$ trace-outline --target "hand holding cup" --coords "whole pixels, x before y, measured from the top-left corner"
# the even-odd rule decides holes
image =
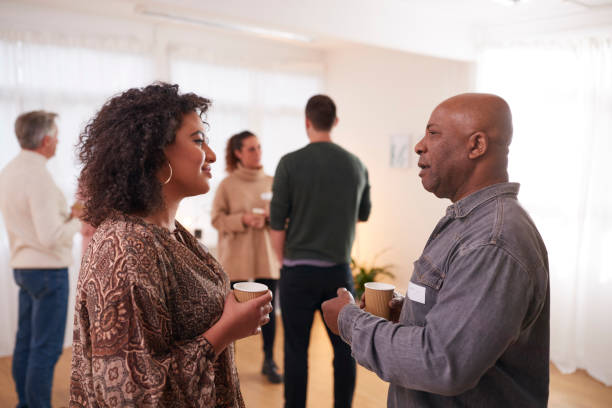
[[[261,326],[266,324],[270,321],[269,314],[272,310],[272,292],[268,290],[267,286],[253,282],[241,282],[234,285],[234,291],[227,296],[223,313],[221,319],[225,319],[229,328],[231,338],[235,340],[250,336],[261,332]],[[239,285],[247,284],[243,286]]]
[[[388,304],[390,311],[390,316],[389,320],[395,323],[399,322],[399,316],[400,316],[404,301],[404,296],[393,290],[392,298],[389,300]],[[361,297],[359,306],[362,310],[366,308],[366,295],[365,293]]]
[[[242,217],[242,221],[244,225],[250,227],[258,229],[264,228],[265,224],[266,218],[265,214],[261,214],[252,212],[253,213],[245,213]]]
[[[365,284],[364,297],[367,297],[367,303],[364,298],[365,310],[370,313],[388,320],[391,318],[391,311],[389,303],[393,297],[395,286],[386,283],[376,282],[369,282]]]

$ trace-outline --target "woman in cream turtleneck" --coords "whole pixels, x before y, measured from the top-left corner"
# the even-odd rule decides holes
[[[232,283],[239,281],[253,280],[266,285],[275,294],[279,273],[279,264],[272,250],[267,223],[273,178],[264,173],[261,163],[261,148],[258,138],[247,130],[232,136],[228,141],[226,149],[226,170],[229,174],[219,185],[214,200],[212,214],[212,224],[219,231],[218,250],[218,259],[229,276]],[[263,345],[265,357],[261,372],[273,383],[279,383],[283,381],[273,358],[273,347],[275,335],[275,315],[274,310],[270,314],[270,322],[262,327]]]

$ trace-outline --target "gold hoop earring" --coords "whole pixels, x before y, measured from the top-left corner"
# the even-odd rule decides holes
[[[168,184],[170,181],[173,175],[173,170],[169,162],[169,161],[167,162],[170,169],[170,174],[168,178],[163,184],[164,185]]]

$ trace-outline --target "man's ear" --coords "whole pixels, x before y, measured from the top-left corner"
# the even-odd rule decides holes
[[[42,139],[40,143],[39,147],[43,148],[48,146],[51,142],[52,137],[48,134],[45,134]]]
[[[476,132],[469,137],[468,142],[469,151],[468,158],[471,159],[475,159],[482,156],[487,152],[488,148],[488,136],[483,132]]]
[[[339,124],[339,119],[340,118],[336,117],[332,126],[332,128],[337,126],[338,122]]]

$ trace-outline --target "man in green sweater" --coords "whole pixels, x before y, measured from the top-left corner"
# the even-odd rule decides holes
[[[331,132],[338,122],[335,104],[327,95],[316,95],[310,98],[306,106],[306,130],[310,143],[303,148],[286,155],[280,160],[274,178],[270,220],[272,244],[282,265],[279,287],[282,316],[285,333],[285,408],[305,407],[308,364],[307,355],[314,312],[321,309],[321,305],[325,300],[335,297],[338,287],[344,287],[353,292],[353,280],[349,264],[356,222],[368,220],[371,207],[367,169],[357,157],[331,141]],[[355,383],[356,367],[349,348],[339,337],[327,330],[334,352],[334,407],[351,407]]]

